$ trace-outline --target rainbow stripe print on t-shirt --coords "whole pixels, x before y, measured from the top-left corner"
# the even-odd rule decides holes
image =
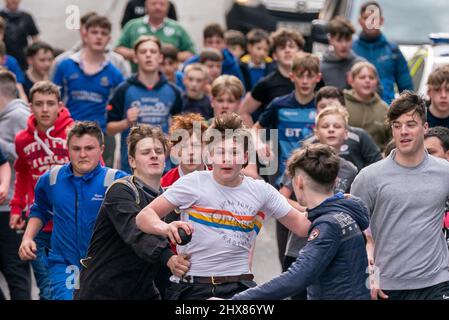
[[[189,220],[207,226],[231,230],[243,232],[248,232],[255,231],[257,235],[262,227],[265,216],[264,212],[258,211],[256,215],[244,215],[236,214],[230,211],[207,208],[202,208],[197,206],[193,206],[185,211],[189,216]]]

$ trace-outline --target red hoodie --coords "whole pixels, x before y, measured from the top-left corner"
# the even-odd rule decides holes
[[[39,131],[36,127],[36,120],[32,113],[28,119],[27,128],[17,134],[15,142],[16,152],[18,156],[14,164],[14,168],[16,173],[15,182],[14,194],[10,203],[11,211],[11,215],[19,215],[27,208],[29,209],[34,200],[34,188],[37,182],[38,178],[55,165],[61,165],[69,162],[69,156],[66,141],[66,137],[67,129],[73,122],[69,112],[64,106],[60,111],[54,126],[49,129],[45,132]],[[44,232],[52,232],[52,220],[43,229]]]

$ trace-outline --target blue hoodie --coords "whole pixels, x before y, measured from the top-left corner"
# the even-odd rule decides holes
[[[99,164],[94,170],[80,177],[73,175],[71,163],[62,166],[57,173],[55,184],[50,183],[52,170],[48,171],[39,178],[35,190],[35,201],[30,210],[30,217],[39,218],[45,224],[52,218],[54,223],[51,244],[51,253],[49,257],[58,263],[80,266],[80,259],[85,257],[92,234],[98,212],[103,200],[107,187],[105,177],[108,171],[108,167],[103,167]],[[117,179],[127,175],[118,170],[112,178]]]
[[[362,231],[369,227],[368,211],[360,199],[353,197],[345,200],[343,193],[338,193],[332,197],[327,199],[318,206],[308,211],[308,217],[312,224],[309,230],[309,237],[306,246],[301,250],[297,259],[286,272],[264,284],[247,290],[234,296],[231,300],[254,300],[283,299],[307,288],[309,300],[340,299],[370,299],[370,292],[366,286],[368,261]]]
[[[395,93],[394,88],[395,84],[397,84],[399,93],[405,90],[413,90],[413,84],[408,67],[407,63],[397,44],[390,43],[382,34],[375,38],[371,39],[366,37],[362,34],[360,34],[359,39],[353,42],[352,48],[356,54],[366,59],[375,66],[378,72],[381,83],[383,89],[382,98],[389,105],[394,98]]]

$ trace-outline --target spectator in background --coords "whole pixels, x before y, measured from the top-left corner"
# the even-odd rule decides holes
[[[356,55],[352,50],[352,37],[355,31],[354,27],[350,21],[340,16],[338,16],[331,20],[328,27],[328,34],[329,46],[326,50],[323,55],[321,66],[321,72],[323,75],[323,81],[326,86],[334,86],[342,90],[348,88],[349,88],[348,74],[354,64],[366,60]]]
[[[109,20],[105,17],[94,15],[87,20],[85,27],[84,41],[85,45],[81,50],[59,64],[57,66],[53,80],[55,84],[61,87],[62,97],[74,120],[90,120],[98,123],[104,132],[106,132],[106,117],[108,101],[113,91],[124,79],[121,73],[107,58],[105,53],[105,49],[110,40],[110,36],[112,26]],[[105,151],[104,158],[106,165],[112,167],[115,147],[115,141],[114,136],[105,136]]]
[[[219,24],[213,23],[206,26],[203,31],[203,47],[206,49],[215,49],[220,51],[223,57],[220,75],[233,75],[237,77],[243,82],[243,77],[236,59],[229,49],[226,47],[225,38],[225,31]],[[184,64],[184,69],[187,65],[200,61],[201,59],[200,55],[195,55],[187,60]]]
[[[211,91],[211,96],[212,98],[211,103],[214,113],[214,118],[215,118],[224,114],[236,113],[240,104],[240,102],[244,92],[243,84],[241,82],[237,77],[228,75],[222,75],[215,80],[212,84]],[[209,123],[213,123],[213,118],[209,119]]]
[[[255,130],[271,128],[279,128],[279,139],[278,143],[279,147],[278,162],[280,175],[275,185],[279,186],[280,178],[285,170],[285,165],[293,150],[300,147],[303,140],[308,138],[312,135],[315,124],[316,109],[314,95],[315,87],[321,79],[320,68],[320,62],[317,56],[302,52],[296,54],[293,60],[291,70],[289,74],[291,80],[294,84],[294,90],[288,94],[274,99],[260,116],[258,120],[253,127]]]
[[[294,85],[289,76],[293,60],[296,54],[304,48],[305,41],[300,33],[287,29],[281,28],[271,34],[271,49],[274,59],[277,63],[277,69],[259,81],[249,94],[247,94],[240,107],[240,114],[246,126],[252,127],[255,121],[257,121],[260,115],[274,98],[291,93],[294,89]]]
[[[445,127],[432,127],[434,128],[429,128],[428,132],[424,135],[424,144],[429,154],[449,161],[449,129]]]
[[[182,113],[200,113],[204,118],[209,119],[213,117],[213,112],[210,99],[206,92],[206,87],[208,83],[208,70],[203,64],[195,63],[187,66],[184,73],[184,84],[186,89],[184,94],[182,96]]]
[[[146,10],[145,1],[147,0],[129,0],[126,6],[123,17],[121,21],[121,28],[123,28],[130,20],[142,17],[146,14]],[[169,18],[173,20],[177,20],[177,16],[176,9],[172,1],[169,1],[169,10],[167,16]]]
[[[161,65],[161,69],[164,74],[167,78],[167,80],[173,83],[176,83],[176,73],[178,70],[179,64],[178,55],[177,57],[178,51],[173,45],[169,44],[162,44],[161,51],[161,52],[163,56],[163,61]]]
[[[1,66],[10,71],[14,74],[16,78],[16,82],[17,94],[19,98],[28,103],[28,99],[23,88],[23,84],[25,80],[24,74],[17,62],[15,58],[6,54],[6,48],[4,43],[0,41],[0,58]]]
[[[134,47],[135,53],[135,61],[138,66],[137,74],[129,78],[116,89],[109,103],[107,123],[107,132],[112,135],[117,133],[121,133],[121,168],[123,171],[130,172],[126,140],[130,132],[130,128],[139,123],[149,124],[153,126],[160,126],[165,133],[168,133],[171,116],[181,112],[182,108],[182,103],[180,91],[174,84],[169,83],[164,75],[160,71],[160,66],[163,58],[161,52],[161,42],[156,36],[142,36],[136,43]]]
[[[75,54],[80,52],[85,46],[86,24],[89,19],[94,16],[99,15],[95,12],[89,12],[80,17],[80,27],[79,31],[80,35],[80,40],[70,49],[62,53],[57,55],[52,66],[50,73],[50,78],[54,78],[54,73],[58,65],[64,60],[69,58]],[[131,75],[131,67],[128,61],[123,58],[123,56],[113,51],[110,43],[109,42],[105,49],[105,54],[107,59],[119,70],[126,79]]]
[[[394,98],[396,84],[399,93],[405,90],[413,90],[413,84],[407,63],[402,53],[397,44],[388,41],[380,29],[384,22],[384,18],[382,14],[382,9],[377,1],[368,1],[361,6],[360,15],[358,20],[362,30],[357,40],[353,42],[352,47],[355,53],[371,62],[376,68],[379,74],[380,82],[382,89],[382,98],[389,105]],[[374,22],[379,22],[375,26]]]
[[[349,80],[352,90],[344,90],[345,101],[346,107],[350,115],[349,122],[351,126],[359,127],[364,129],[369,133],[381,150],[382,150],[391,137],[390,131],[385,122],[386,117],[388,110],[388,106],[380,97],[376,91],[379,80],[377,72],[374,66],[370,63],[365,61],[357,63],[352,67],[349,78]]]
[[[11,210],[10,225],[11,229],[22,230],[26,224],[21,214],[28,211],[34,201],[34,188],[40,176],[53,167],[69,162],[69,156],[66,141],[66,132],[73,122],[68,111],[61,103],[59,88],[49,81],[39,81],[31,88],[30,107],[32,114],[28,119],[27,128],[18,133],[15,140],[15,146],[17,157],[14,166],[16,173],[14,188],[14,194],[10,204]],[[52,247],[50,243],[53,225],[50,220],[35,238],[37,246],[36,259],[32,261],[33,270],[39,290],[39,296],[41,300],[51,300],[50,280],[47,262],[47,252]]]
[[[10,201],[13,195],[15,176],[15,171],[12,169],[12,176],[9,191],[5,197],[3,189],[2,196],[3,200],[0,206],[0,254],[2,271],[6,279],[12,299],[31,300],[31,279],[30,266],[28,262],[19,261],[18,250],[22,239],[22,235],[11,229],[9,225],[10,213]],[[0,73],[0,147],[6,154],[11,167],[17,157],[15,149],[15,139],[17,134],[27,127],[27,120],[30,113],[29,108],[22,100],[16,99],[16,80],[14,75],[10,71],[2,70]]]
[[[8,158],[6,154],[5,154],[0,145],[0,204],[4,202],[6,200],[9,190],[11,175],[11,168],[8,162]],[[0,301],[5,300],[6,300],[6,298],[3,293],[1,289],[0,290]],[[8,239],[0,239],[0,244],[2,244],[7,243]],[[4,268],[0,268],[0,273],[2,273]],[[1,238],[4,235],[0,235]]]
[[[206,164],[204,164],[202,156],[202,150],[205,142],[202,138],[205,131],[207,130],[208,126],[205,119],[199,113],[187,113],[174,116],[170,129],[170,139],[172,154],[179,161],[179,165],[167,172],[161,179],[161,186],[164,190],[174,183],[181,177],[195,171],[207,169]],[[182,140],[184,131],[188,131],[189,135],[188,141]],[[177,149],[178,153],[172,153]],[[196,131],[198,127],[200,131]]]
[[[145,35],[153,35],[159,38],[162,43],[169,43],[173,45],[179,50],[178,55],[178,59],[182,62],[186,60],[194,54],[195,50],[193,42],[186,30],[177,22],[167,17],[169,5],[167,0],[146,0],[146,4],[147,13],[144,17],[135,19],[129,22],[124,28],[118,41],[116,51],[129,61],[133,61],[134,53],[133,46],[140,36]],[[133,71],[137,71],[137,67],[133,62],[132,67]]]
[[[424,136],[424,145],[426,149],[429,154],[442,159],[449,161],[449,129],[445,127],[438,126],[438,127],[429,128],[428,132]],[[446,241],[449,247],[449,198],[448,198],[445,205],[445,210],[443,228],[443,232],[445,235]]]
[[[28,69],[25,73],[25,80],[23,85],[25,94],[29,98],[30,91],[32,87],[36,82],[40,81],[44,81],[49,79],[50,70],[54,59],[54,52],[51,46],[43,42],[38,41],[32,44],[28,47],[26,52],[28,65]]]
[[[429,127],[441,126],[449,128],[449,65],[444,65],[436,68],[429,76],[427,83],[428,89],[427,93],[430,99],[430,104],[427,109],[427,120],[429,124]]]
[[[245,89],[250,92],[260,80],[276,69],[276,65],[273,61],[271,57],[269,57],[270,45],[270,41],[269,34],[265,31],[261,29],[252,29],[247,35],[247,48],[248,54],[241,58],[240,66],[244,79]]]
[[[241,32],[237,30],[228,30],[224,33],[225,43],[225,44],[228,49],[233,55],[236,60],[236,61],[240,61],[240,58],[245,54],[246,48],[246,39],[245,35]]]
[[[7,22],[4,41],[7,48],[7,53],[15,57],[19,63],[22,70],[27,70],[27,65],[25,51],[29,44],[28,40],[29,36],[33,42],[37,41],[39,32],[31,15],[19,9],[20,0],[5,0],[5,8],[0,11],[0,16],[4,18]]]
[[[339,156],[349,161],[355,165],[359,171],[363,168],[382,159],[379,147],[376,144],[371,136],[362,128],[354,127],[348,125],[348,137],[344,142],[339,151]],[[326,86],[317,91],[315,98],[316,107],[318,113],[331,104],[336,105],[345,106],[345,99],[342,91],[335,87],[330,86]],[[312,143],[316,142],[316,137],[313,137],[307,140],[307,143]]]

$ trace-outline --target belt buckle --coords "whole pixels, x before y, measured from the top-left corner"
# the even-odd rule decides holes
[[[180,280],[185,283],[193,284],[194,282],[194,277],[190,276],[185,276],[185,277],[183,276]]]
[[[216,283],[215,278],[214,276],[211,276],[211,280],[213,285],[219,285],[220,283],[221,282],[217,282]]]

